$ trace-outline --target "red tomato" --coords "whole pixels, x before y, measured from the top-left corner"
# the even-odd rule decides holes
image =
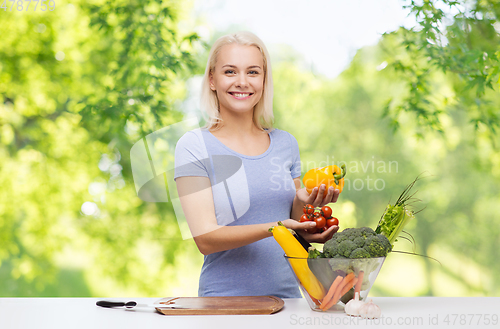
[[[324,217],[326,218],[330,218],[332,214],[332,209],[328,206],[323,206],[321,209],[321,211]]]
[[[314,219],[314,220],[316,223],[316,227],[319,229],[321,229],[325,227],[326,225],[326,220],[323,216],[319,216]]]
[[[300,222],[303,222],[310,221],[310,219],[308,215],[307,214],[303,214],[300,219]]]
[[[313,213],[314,211],[314,207],[310,204],[306,204],[303,209],[303,210],[305,214],[309,214],[309,215]]]
[[[321,216],[320,212],[314,212],[313,217],[315,218]]]
[[[326,223],[327,227],[329,227],[334,226],[339,224],[339,220],[337,218],[333,217],[328,219],[327,218]]]

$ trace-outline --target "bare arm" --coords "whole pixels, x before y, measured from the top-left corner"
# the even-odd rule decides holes
[[[291,218],[296,220],[299,221],[303,213],[303,207],[307,204],[299,199],[296,194],[294,198],[293,205],[292,204]],[[294,181],[296,191],[300,189],[301,185],[300,178],[295,178]]]
[[[277,226],[277,222],[272,222],[260,224],[233,226],[221,226],[217,224],[212,192],[209,178],[205,177],[180,177],[176,179],[176,184],[182,208],[196,244],[201,253],[205,255],[217,252],[241,247],[262,239],[272,236],[268,229],[273,226]],[[292,219],[282,221],[285,226],[296,230],[314,227],[309,223],[300,223]]]

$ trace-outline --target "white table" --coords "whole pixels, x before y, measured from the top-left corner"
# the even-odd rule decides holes
[[[0,298],[0,328],[14,329],[19,328],[54,329],[65,328],[121,328],[179,328],[183,329],[194,328],[212,328],[216,329],[227,328],[271,328],[275,329],[288,328],[438,328],[500,328],[500,297],[465,298],[418,297],[408,298],[379,297],[372,300],[382,308],[382,318],[378,320],[365,320],[350,317],[341,312],[331,313],[321,313],[310,310],[305,299],[284,299],[285,305],[281,311],[272,315],[165,316],[152,309],[133,310],[100,308],[94,304],[101,299],[120,301],[136,301],[140,303],[152,303],[161,298]]]

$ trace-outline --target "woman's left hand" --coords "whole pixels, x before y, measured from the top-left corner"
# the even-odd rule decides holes
[[[324,243],[332,238],[333,234],[334,234],[339,230],[339,226],[335,225],[330,227],[323,232],[321,233],[309,233],[308,230],[302,230],[301,229],[300,234],[305,240],[309,242],[320,243]]]
[[[323,197],[324,193],[326,189],[326,185],[322,184],[319,188],[315,187],[309,195],[305,187],[297,190],[296,194],[298,199],[306,204],[310,204],[314,207],[321,207],[329,203],[333,203],[337,202],[340,192],[339,190],[332,187],[329,188],[327,193],[325,197]]]

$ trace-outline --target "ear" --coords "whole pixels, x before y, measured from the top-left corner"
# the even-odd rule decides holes
[[[213,75],[211,71],[209,75],[210,89],[213,91],[215,91],[215,88],[213,80]]]

